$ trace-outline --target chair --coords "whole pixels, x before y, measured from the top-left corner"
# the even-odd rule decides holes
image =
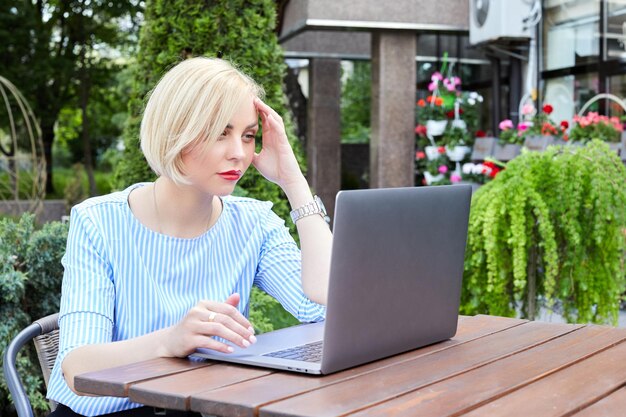
[[[24,345],[33,340],[35,345],[45,384],[47,388],[50,375],[55,362],[58,350],[58,312],[35,321],[30,325],[21,331],[10,343],[6,350],[4,357],[3,370],[8,387],[14,402],[17,413],[19,417],[34,417],[32,407],[21,379],[17,372],[16,365],[17,354]],[[50,401],[51,408],[53,411],[56,407],[56,402]]]

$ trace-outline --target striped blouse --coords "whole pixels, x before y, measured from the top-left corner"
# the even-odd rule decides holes
[[[303,322],[318,321],[324,318],[326,308],[309,300],[303,293],[300,280],[301,272],[300,252],[281,219],[271,209],[272,203],[230,196],[222,198],[224,210],[215,225],[201,236],[190,239],[170,237],[148,229],[131,212],[127,197],[134,188],[147,184],[141,183],[111,194],[86,200],[72,209],[66,252],[62,261],[64,268],[60,314],[60,342],[58,356],[49,382],[48,398],[66,405],[79,414],[94,416],[141,406],[123,398],[77,396],[68,387],[62,375],[61,364],[68,352],[79,346],[134,338],[175,324],[201,299],[222,301],[235,292],[241,294],[240,311],[247,317],[251,288],[254,284],[277,299],[290,313]]]

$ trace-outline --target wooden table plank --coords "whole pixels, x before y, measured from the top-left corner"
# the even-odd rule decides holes
[[[507,330],[451,348],[433,355],[426,356],[407,362],[391,366],[363,376],[354,381],[340,383],[263,407],[260,411],[260,416],[333,416],[342,415],[401,395],[486,365],[487,364],[542,344],[571,332],[575,332],[580,326],[562,324],[558,325],[535,322],[531,322]]]
[[[623,416],[626,412],[626,387],[623,387],[615,392],[578,413],[573,415],[575,417],[610,417]]]
[[[626,384],[626,343],[623,343],[592,356],[588,359],[577,363],[514,392],[487,404],[465,415],[469,417],[488,416],[540,416],[544,417],[568,415],[596,402],[617,389]],[[626,407],[622,411],[626,416]]]
[[[82,374],[75,377],[75,388],[79,391],[86,393],[104,396],[127,397],[129,386],[134,383],[150,379],[183,372],[201,367],[211,366],[213,363],[208,361],[204,362],[193,361],[183,358],[158,358],[152,360],[144,361],[118,367]]]
[[[534,348],[443,381],[423,387],[417,390],[354,414],[354,416],[387,416],[391,414],[395,416],[431,416],[460,415],[482,405],[486,404],[562,369],[626,339],[626,331],[596,326],[589,326],[574,332],[570,333]],[[526,405],[532,404],[536,400],[531,397]],[[524,415],[535,415],[529,412]]]
[[[397,366],[421,357],[448,349],[455,346],[526,323],[526,321],[486,316],[477,316],[460,323],[458,333],[453,339],[437,344],[335,374],[322,377],[280,373],[261,378],[257,380],[242,383],[227,389],[220,389],[193,395],[190,408],[195,411],[223,416],[253,416],[259,407],[272,402],[357,377],[393,365]]]
[[[154,407],[183,410],[188,410],[190,396],[194,393],[222,387],[267,375],[274,372],[270,370],[232,365],[217,364],[213,366],[199,368],[185,372],[161,378],[154,379],[132,385],[129,390],[129,399],[134,402],[145,404],[149,404]]]

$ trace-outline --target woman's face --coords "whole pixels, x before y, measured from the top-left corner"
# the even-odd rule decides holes
[[[224,196],[232,193],[237,182],[243,175],[251,164],[255,150],[255,136],[258,130],[258,117],[252,95],[249,100],[245,100],[240,106],[220,137],[207,149],[203,151],[203,146],[195,146],[182,153],[182,160],[184,167],[184,172],[191,181],[194,187],[202,191],[213,195]]]

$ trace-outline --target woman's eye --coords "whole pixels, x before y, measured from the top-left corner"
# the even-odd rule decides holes
[[[244,136],[244,140],[247,142],[251,142],[255,141],[255,135],[253,134],[247,134]]]

